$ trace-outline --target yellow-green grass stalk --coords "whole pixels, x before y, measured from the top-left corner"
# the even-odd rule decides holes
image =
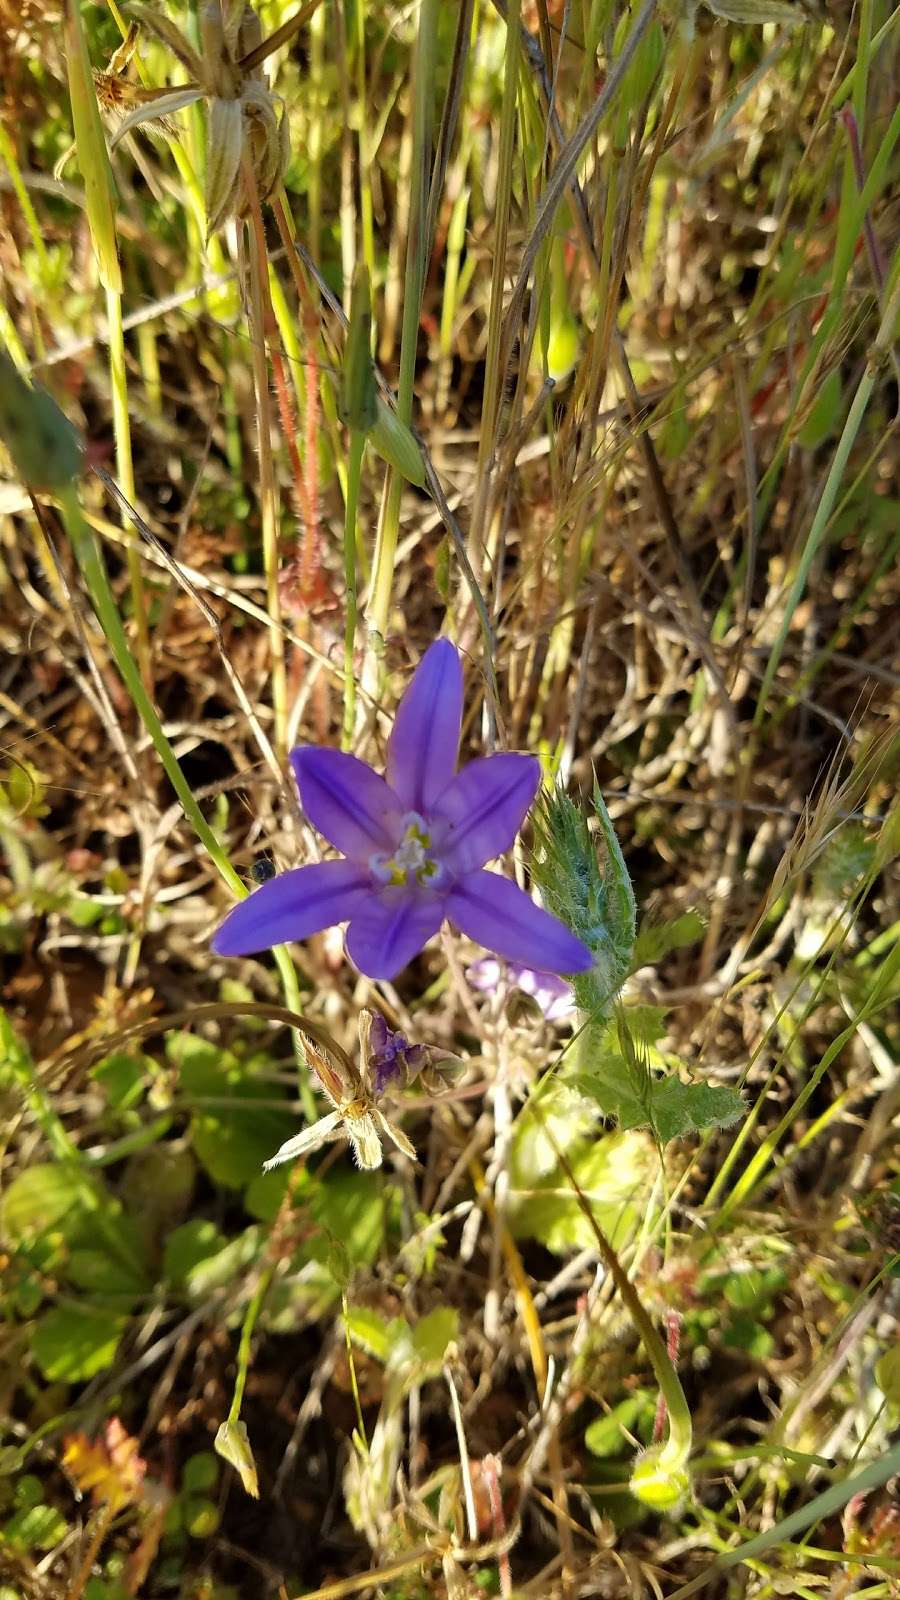
[[[397,412],[400,422],[408,426],[412,419],[414,382],[420,311],[428,248],[425,236],[425,217],[431,162],[437,32],[439,0],[422,0],[414,66],[413,103],[413,144],[410,180],[410,201],[404,291]],[[388,475],[376,539],[371,590],[368,603],[368,624],[376,645],[387,634],[399,525],[400,504],[404,479],[393,470]],[[374,669],[374,658],[369,664],[369,677]]]
[[[716,1230],[726,1226],[738,1208],[748,1202],[761,1181],[765,1178],[776,1149],[795,1122],[833,1064],[853,1038],[859,1025],[875,1015],[884,1007],[892,1003],[900,970],[900,941],[898,941],[882,962],[856,1014],[831,1043],[799,1093],[776,1126],[765,1138],[717,1212],[715,1218]]]
[[[506,264],[509,223],[513,202],[513,165],[521,47],[519,35],[521,20],[521,0],[509,0],[505,22],[506,30],[503,90],[500,123],[498,169],[494,222],[493,255],[482,404],[476,474],[476,489],[469,536],[469,558],[477,577],[482,575],[491,493],[489,466],[495,446],[503,373],[501,369],[501,339],[506,281]]]
[[[261,1271],[256,1285],[247,1305],[241,1327],[235,1381],[231,1403],[225,1425],[225,1438],[236,1432],[240,1421],[240,1413],[249,1370],[253,1334],[259,1314],[275,1274],[275,1264],[270,1262]],[[243,1486],[253,1493],[245,1478]],[[251,1481],[255,1482],[255,1472]]]
[[[65,528],[84,582],[116,666],[187,819],[223,880],[238,897],[243,898],[246,893],[243,883],[228,858],[219,839],[204,817],[164,731],[157,711],[138,671],[94,531],[88,525],[74,487],[59,490],[58,497]]]
[[[436,409],[439,416],[446,410],[452,371],[452,345],[456,314],[464,292],[461,276],[462,254],[464,250],[471,189],[468,184],[463,182],[453,204],[447,235],[444,277],[439,330],[439,367]],[[462,158],[459,169],[464,170]]]
[[[856,244],[863,230],[866,216],[888,181],[893,153],[900,136],[900,105],[895,110],[870,167],[863,189],[844,182],[832,260],[831,284],[825,310],[812,339],[794,388],[794,399],[770,466],[760,482],[757,512],[757,523],[762,527],[774,498],[796,425],[796,416],[804,414],[811,386],[815,380],[823,352],[840,327]],[[757,381],[755,372],[750,386],[752,391]]]
[[[765,1108],[772,1082],[782,1068],[785,1046],[715,1175],[705,1200],[710,1216],[710,1229],[716,1232],[761,1180],[783,1135],[791,1125],[835,1056],[835,1050],[831,1047],[777,1127],[762,1143],[731,1190],[727,1189],[731,1174]],[[848,912],[855,914],[867,897],[881,871],[900,849],[898,826],[900,808],[895,807],[888,815],[879,832],[872,864],[849,902],[835,916],[832,926],[837,933]],[[883,988],[885,970],[891,978],[896,971],[900,939],[888,940],[886,956],[854,1020],[840,1036],[842,1048],[871,1010],[881,1004],[877,991],[879,983]],[[804,1017],[808,1016],[823,993],[842,947],[839,941],[831,951],[824,969],[816,975],[816,986],[810,999],[805,1002]],[[809,980],[813,964],[812,959],[803,965],[790,994],[781,1004],[778,1014],[770,1027],[774,1027]]]
[[[31,365],[28,354],[16,327],[2,299],[0,299],[0,348],[5,348],[19,372],[26,373]]]
[[[244,153],[242,160],[244,180],[251,199],[249,222],[249,317],[252,366],[254,379],[259,463],[259,493],[263,558],[266,582],[276,747],[281,755],[285,755],[287,740],[287,680],[279,582],[277,491],[272,454],[272,420],[267,353],[267,330],[276,324],[268,290],[268,262],[263,221],[252,163]]]
[[[123,283],[118,253],[114,211],[114,184],[82,24],[79,0],[67,0],[65,24],[66,57],[77,155],[84,182],[89,229],[100,280],[105,292],[109,343],[109,365],[117,471],[122,491],[133,505],[136,499],[132,455],[122,310]],[[132,611],[136,633],[136,653],[142,679],[148,688],[152,680],[146,603],[139,548],[132,536],[126,549]]]
[[[840,1512],[856,1495],[864,1495],[882,1486],[900,1470],[900,1443],[886,1453],[878,1456],[859,1471],[848,1477],[841,1477],[827,1489],[800,1508],[753,1537],[717,1555],[699,1575],[669,1594],[666,1600],[688,1600],[725,1572],[743,1564],[750,1566],[769,1550],[777,1550],[783,1555],[790,1547],[786,1541],[815,1524]],[[847,1559],[845,1551],[827,1552],[843,1562]],[[873,1561],[876,1565],[880,1558],[876,1556]]]
[[[354,660],[357,613],[357,579],[356,575],[357,521],[361,469],[367,436],[377,419],[376,389],[371,348],[372,325],[370,284],[367,267],[360,261],[355,272],[351,299],[350,324],[346,341],[341,391],[341,413],[349,432],[344,544],[345,566],[345,669],[342,747],[349,751],[353,740],[355,716],[355,683]]]
[[[360,211],[362,253],[370,281],[374,285],[376,266],[375,259],[374,214],[371,180],[371,142],[368,119],[365,35],[365,0],[355,0],[351,8],[355,18],[355,35],[351,47],[356,79],[358,157],[359,171]]]
[[[138,353],[148,407],[153,415],[159,417],[162,413],[162,399],[161,378],[156,330],[152,322],[143,322],[138,325],[137,331]]]
[[[49,259],[39,223],[29,194],[22,177],[13,142],[5,127],[0,122],[0,157],[8,172],[12,188],[20,207],[37,260],[39,273],[43,279],[49,275]]]
[[[314,260],[319,261],[321,257],[322,227],[322,156],[325,139],[324,119],[325,115],[325,98],[323,89],[326,27],[325,7],[320,5],[311,17],[309,29],[310,66],[308,79],[311,89],[311,107],[307,155],[309,163],[308,190],[309,248]]]
[[[784,645],[797,607],[803,595],[811,566],[825,535],[849,458],[877,382],[895,336],[897,319],[900,314],[900,250],[895,257],[889,281],[891,286],[886,298],[886,304],[867,364],[859,382],[827,475],[784,609],[777,636],[768,658],[754,717],[754,728],[758,729],[763,718]]]

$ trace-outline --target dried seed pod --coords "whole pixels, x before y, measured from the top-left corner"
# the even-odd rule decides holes
[[[241,61],[262,43],[259,19],[246,0],[209,0],[200,13],[201,52],[197,52],[177,26],[152,7],[137,2],[129,8],[139,24],[165,44],[190,73],[192,82],[175,90],[137,93],[130,86],[118,97],[113,88],[115,74],[104,74],[104,98],[109,105],[118,100],[133,107],[115,133],[113,145],[138,126],[155,123],[169,133],[164,118],[204,98],[208,103],[207,165],[205,191],[208,235],[213,235],[231,216],[243,217],[251,207],[253,186],[260,201],[268,199],[282,178],[289,156],[288,126],[283,101],[270,90],[261,67],[242,68]],[[246,164],[252,169],[254,184],[247,183]]]

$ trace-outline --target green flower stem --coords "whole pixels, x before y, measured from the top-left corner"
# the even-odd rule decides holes
[[[686,1487],[688,1463],[693,1442],[692,1417],[677,1372],[664,1343],[643,1305],[614,1248],[599,1225],[587,1197],[583,1194],[572,1166],[543,1113],[542,1107],[533,1093],[529,1105],[567,1178],[594,1235],[601,1258],[642,1340],[667,1408],[668,1418],[668,1436],[663,1444],[655,1448],[655,1477],[658,1482],[665,1477],[676,1488]],[[656,1492],[652,1502],[663,1507],[662,1497]],[[637,1497],[650,1499],[637,1487]],[[635,1469],[641,1470],[640,1458]]]
[[[249,1367],[253,1331],[266,1294],[274,1277],[274,1265],[269,1265],[262,1270],[255,1290],[248,1303],[242,1323],[238,1355],[237,1370],[232,1400],[227,1420],[229,1426],[233,1426],[239,1419]]]
[[[106,298],[109,344],[109,363],[117,473],[121,489],[131,504],[136,504],[136,496],[128,403],[127,379],[121,294],[111,287],[106,287]],[[133,615],[135,624],[137,656],[143,683],[149,687],[152,681],[146,599],[139,547],[134,534],[129,532],[127,546],[127,563]]]
[[[200,809],[171,746],[133,657],[96,537],[85,518],[74,488],[67,488],[58,495],[64,524],[96,613],[111,650],[117,668],[182,807],[184,814],[220,875],[238,899],[245,897],[248,891]],[[302,1013],[299,980],[288,950],[283,944],[273,951],[288,1008],[295,1013]],[[300,1075],[300,1097],[305,1118],[314,1122],[316,1115],[315,1099],[305,1071],[306,1062],[301,1038],[295,1031],[294,1042],[298,1065],[304,1068]]]

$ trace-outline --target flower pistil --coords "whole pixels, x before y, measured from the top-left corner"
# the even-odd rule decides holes
[[[432,852],[432,836],[424,819],[419,813],[412,811],[403,816],[401,825],[403,829],[401,840],[391,856],[386,852],[374,852],[369,858],[369,865],[375,877],[382,882],[395,887],[406,886],[411,880],[423,887],[436,887],[443,875],[444,869]]]

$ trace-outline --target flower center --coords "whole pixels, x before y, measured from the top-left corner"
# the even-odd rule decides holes
[[[412,881],[424,887],[435,887],[444,869],[431,852],[432,839],[422,815],[410,811],[402,818],[404,834],[391,856],[384,852],[377,852],[370,856],[369,865],[375,876],[381,881],[392,886],[405,886]]]

